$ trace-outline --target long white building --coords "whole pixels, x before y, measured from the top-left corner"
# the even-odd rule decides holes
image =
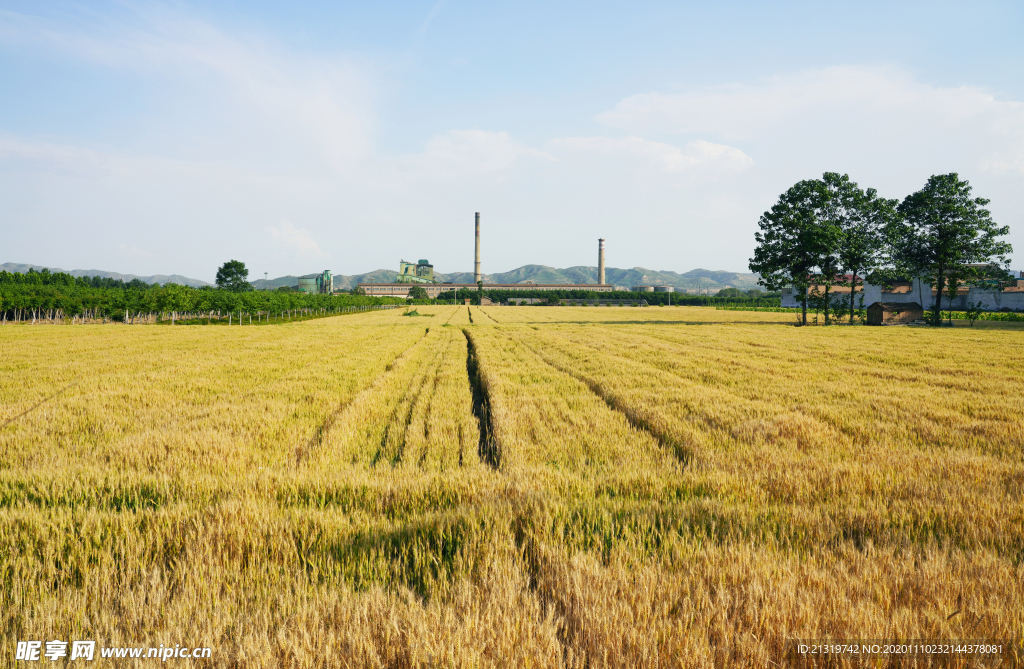
[[[1014,284],[1000,291],[974,287],[961,287],[951,301],[947,291],[943,291],[942,309],[965,310],[969,303],[981,303],[986,311],[997,311],[1008,308],[1013,311],[1024,310],[1024,277],[1016,280]],[[876,302],[897,303],[917,303],[925,309],[931,308],[935,304],[936,289],[920,279],[915,279],[911,282],[895,282],[889,290],[880,285],[866,284],[856,286],[855,305],[860,308],[862,294],[864,308]],[[800,294],[792,287],[782,289],[781,302],[782,307],[801,307]],[[836,296],[833,300],[848,304],[850,291],[850,287],[835,286],[830,289],[830,293]]]
[[[437,298],[442,292],[455,291],[462,289],[478,290],[478,285],[465,283],[461,284],[448,283],[442,284],[378,283],[357,284],[369,296],[384,296],[407,297],[410,289],[414,285],[422,287],[430,298]],[[536,284],[532,283],[510,284],[486,284],[482,285],[485,290],[504,290],[511,291],[534,290],[578,290],[594,292],[611,292],[615,287],[610,284]]]

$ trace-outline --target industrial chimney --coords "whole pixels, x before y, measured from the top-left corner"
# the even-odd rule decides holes
[[[474,283],[478,284],[482,281],[481,272],[480,243],[480,216],[479,212],[476,212],[475,217],[475,251],[474,274]]]
[[[605,284],[605,262],[604,239],[599,239],[598,275],[598,284]]]

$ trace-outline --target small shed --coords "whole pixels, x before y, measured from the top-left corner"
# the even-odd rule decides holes
[[[494,303],[490,298],[486,297],[481,297],[480,300],[480,306],[492,306],[495,304]]]
[[[886,302],[875,302],[867,307],[867,324],[872,325],[896,325],[907,324],[922,319],[924,315],[922,306],[916,302],[908,303]]]

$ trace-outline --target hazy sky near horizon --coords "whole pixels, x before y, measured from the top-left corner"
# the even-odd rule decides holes
[[[795,181],[837,170],[888,198],[904,198],[933,174],[956,171],[987,199],[996,222],[1010,225],[1015,268],[1024,263],[1024,131],[1024,2],[714,2],[467,2],[460,0],[379,3],[236,0],[204,2],[0,2],[0,261],[140,274],[176,273],[211,281],[220,263],[233,257],[247,262],[252,278],[330,270],[348,275],[397,266],[399,259],[429,258],[439,272],[472,271],[473,213],[482,212],[483,270],[496,273],[531,263],[559,266],[596,265],[597,237],[607,238],[608,266],[682,271],[697,267],[746,271],[758,218]]]

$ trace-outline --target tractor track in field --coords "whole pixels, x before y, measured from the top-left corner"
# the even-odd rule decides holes
[[[424,342],[429,334],[431,328],[427,327],[423,335],[394,358],[377,377],[361,390],[339,404],[319,425],[312,436],[307,442],[296,447],[295,452],[295,466],[298,467],[312,453],[321,447],[325,438],[342,412],[359,399],[379,386],[389,378],[390,373],[402,364],[410,352]]]
[[[516,340],[521,344],[536,355],[543,362],[560,373],[564,374],[583,384],[612,410],[623,415],[633,428],[647,433],[664,449],[674,454],[684,467],[689,466],[693,460],[694,455],[693,450],[689,445],[683,444],[655,426],[648,420],[626,404],[614,393],[609,391],[598,382],[585,375],[577,373],[568,367],[553,360],[542,350],[533,346],[523,340]]]
[[[475,344],[471,335],[467,329],[462,329],[467,341],[467,373],[472,390],[473,406],[473,413],[476,417],[479,425],[479,439],[478,452],[481,459],[494,469],[499,469],[501,462],[501,449],[494,435],[490,407],[490,400],[487,385],[480,375],[479,360]]]
[[[371,460],[371,465],[376,466],[379,462],[388,460],[392,466],[406,459],[406,451],[409,429],[421,399],[425,399],[429,412],[431,391],[436,385],[440,362],[444,354],[443,349],[435,352],[434,357],[422,368],[424,374],[420,377],[414,376],[402,399],[393,409],[386,423],[377,451]],[[394,442],[397,448],[390,448]],[[392,434],[399,435],[393,439]]]
[[[479,308],[479,312],[481,313],[489,319],[492,323],[496,324],[500,324],[499,321],[495,320],[492,316],[481,308]]]

